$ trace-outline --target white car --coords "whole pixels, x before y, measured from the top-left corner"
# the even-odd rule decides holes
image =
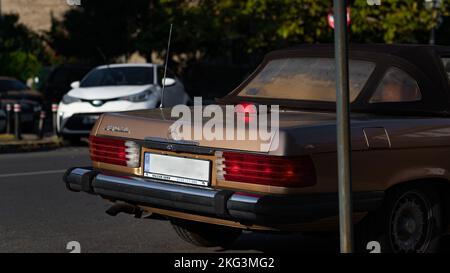
[[[71,85],[72,89],[65,95],[59,105],[57,116],[57,127],[59,134],[68,139],[76,140],[83,136],[88,135],[97,118],[103,113],[108,112],[116,112],[147,109],[151,109],[159,106],[161,102],[162,79],[164,75],[164,71],[162,66],[151,64],[116,64],[98,67],[89,72],[80,82],[73,82]],[[163,106],[167,107],[179,104],[186,104],[191,100],[185,92],[183,84],[169,71],[167,72],[165,83],[164,99]]]

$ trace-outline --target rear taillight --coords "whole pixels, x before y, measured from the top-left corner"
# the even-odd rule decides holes
[[[139,167],[140,150],[140,146],[136,142],[132,141],[126,141],[121,139],[107,138],[98,137],[94,136],[90,136],[89,141],[90,150],[90,154],[92,161],[101,162],[109,164],[124,166],[135,168]]]
[[[217,173],[218,179],[222,179],[228,181],[265,185],[284,187],[306,187],[316,184],[316,178],[314,166],[312,161],[309,156],[293,157],[286,157],[263,155],[229,152],[217,152]]]

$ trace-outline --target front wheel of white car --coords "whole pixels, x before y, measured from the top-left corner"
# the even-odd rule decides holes
[[[81,137],[77,136],[69,136],[63,135],[63,138],[65,145],[72,146],[81,146],[83,143],[81,139]]]

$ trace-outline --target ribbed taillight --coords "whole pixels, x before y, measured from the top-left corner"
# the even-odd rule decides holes
[[[135,168],[139,167],[140,150],[140,146],[136,142],[132,141],[128,141],[120,139],[98,137],[94,136],[89,136],[89,143],[91,160],[93,161],[116,165],[125,166]]]
[[[287,157],[228,152],[216,152],[217,160],[217,178],[229,181],[284,187],[305,187],[314,185],[316,181],[315,169],[312,161],[309,156],[291,157]]]

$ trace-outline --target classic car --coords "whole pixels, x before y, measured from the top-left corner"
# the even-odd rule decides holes
[[[186,241],[197,245],[227,247],[240,236],[242,230],[265,232],[334,232],[338,230],[338,212],[335,102],[336,98],[334,49],[332,45],[305,45],[269,53],[252,75],[228,95],[216,101],[220,107],[243,105],[270,105],[270,115],[279,115],[279,145],[261,149],[261,139],[248,141],[204,139],[190,141],[174,139],[170,127],[178,119],[171,116],[171,108],[104,114],[96,123],[90,135],[90,153],[93,167],[75,167],[66,171],[63,180],[69,190],[97,195],[113,203],[107,213],[114,215],[123,212],[139,217],[170,220],[178,235]],[[363,252],[369,242],[378,241],[383,252],[438,252],[441,240],[448,231],[450,215],[450,47],[419,45],[349,45],[349,84],[351,108],[351,156],[353,213],[356,249]],[[247,134],[256,128],[246,127]]]

